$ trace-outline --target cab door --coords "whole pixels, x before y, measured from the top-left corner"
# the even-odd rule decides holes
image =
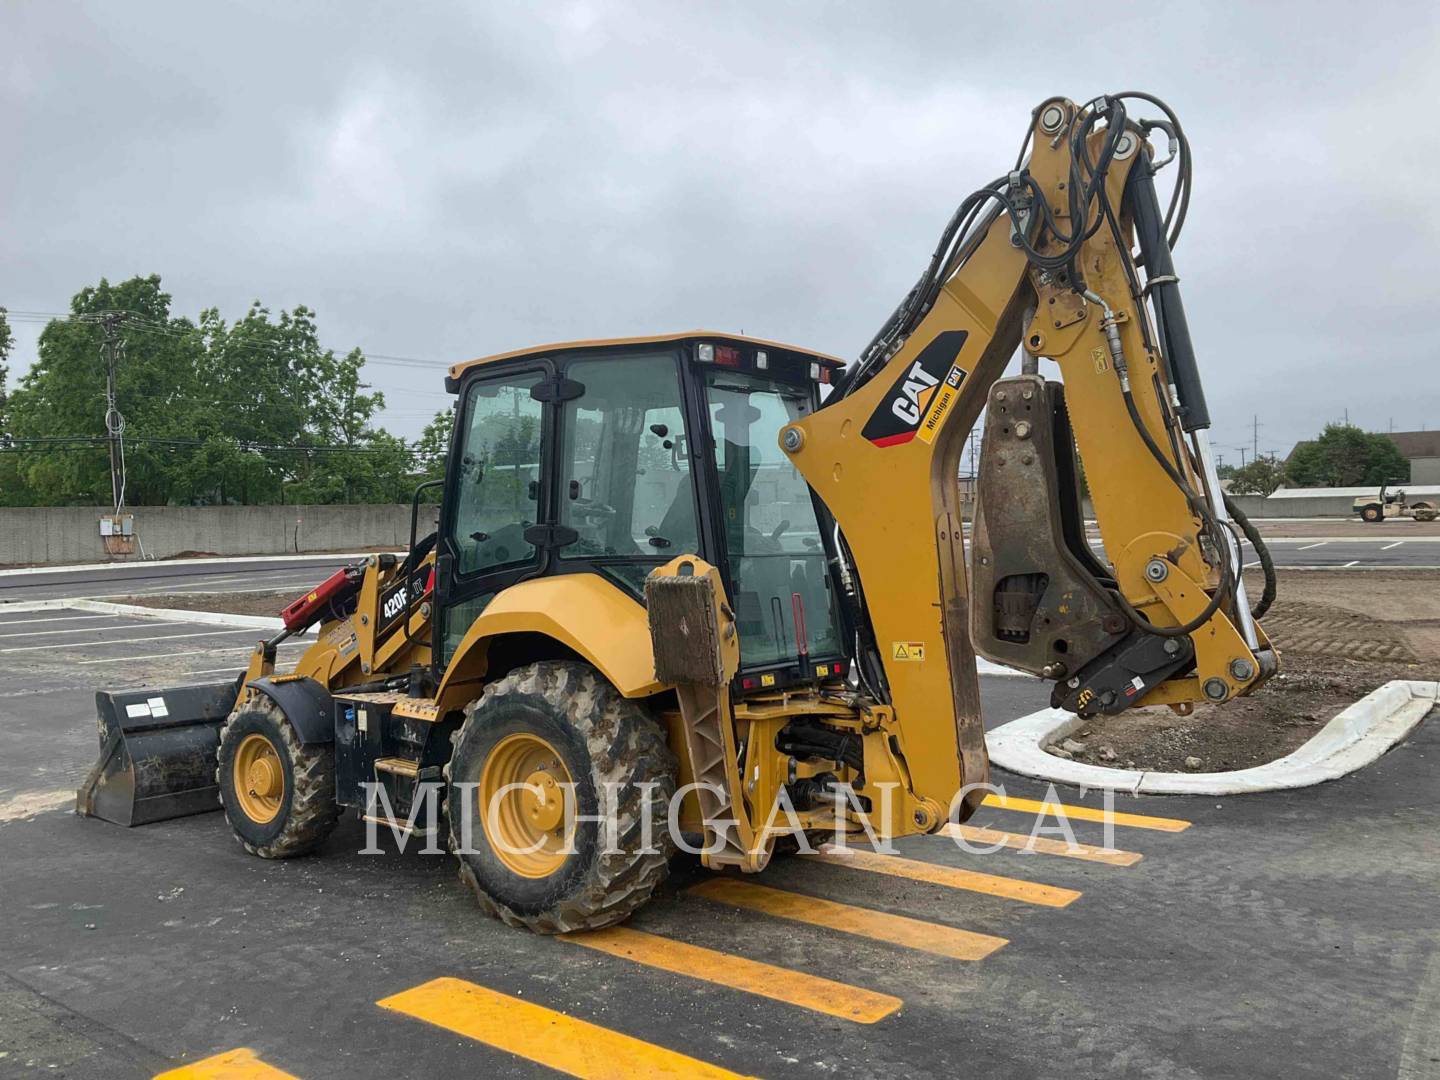
[[[437,612],[433,655],[436,671],[443,671],[468,628],[498,591],[527,578],[544,573],[552,539],[552,492],[547,474],[552,434],[553,371],[548,363],[539,361],[491,376],[481,372],[461,386],[448,468],[437,549]]]

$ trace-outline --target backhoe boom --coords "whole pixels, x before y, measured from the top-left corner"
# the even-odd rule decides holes
[[[782,432],[782,446],[835,517],[867,627],[871,690],[894,708],[918,794],[952,792],[987,776],[974,653],[1056,680],[1053,703],[1087,715],[1142,704],[1216,702],[1253,690],[1275,670],[1275,657],[1247,606],[1236,545],[1203,435],[1209,421],[1154,187],[1147,128],[1128,121],[1121,96],[1077,106],[1054,98],[1035,111],[1030,161],[963,204],[939,250],[954,253],[931,268],[826,406]],[[987,405],[987,428],[973,533],[973,582],[968,580],[957,474],[966,438]],[[1075,485],[1074,452],[1078,451],[1109,566],[1090,551]],[[1025,374],[1009,380],[1000,377],[1018,347],[1025,353]],[[1057,363],[1064,386],[1035,375],[1040,357]]]

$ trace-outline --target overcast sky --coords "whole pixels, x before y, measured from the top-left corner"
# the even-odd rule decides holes
[[[1034,105],[1045,96],[1145,88],[1177,108],[1196,153],[1194,206],[1176,256],[1223,455],[1236,462],[1258,412],[1260,449],[1280,451],[1342,414],[1375,431],[1440,426],[1440,349],[1432,332],[1440,159],[1434,130],[1440,93],[1440,4],[1424,3],[1005,5],[899,3],[167,4],[0,1],[0,306],[61,312],[84,284],[159,272],[181,315],[214,304],[233,319],[252,301],[315,307],[325,343],[436,361],[436,375],[390,365],[366,369],[390,401],[383,423],[408,437],[445,401],[440,368],[453,360],[562,338],[639,334],[700,326],[740,330],[853,357],[915,278],[956,202],[1010,165]],[[33,359],[35,326],[17,325],[19,369]]]

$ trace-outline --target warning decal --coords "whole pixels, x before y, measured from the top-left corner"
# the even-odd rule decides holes
[[[892,642],[892,659],[899,661],[923,661],[925,657],[925,643],[918,641],[909,641],[905,642]]]

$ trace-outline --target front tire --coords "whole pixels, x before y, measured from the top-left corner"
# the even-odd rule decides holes
[[[521,667],[488,686],[453,737],[454,749],[446,771],[452,849],[458,855],[460,876],[483,910],[510,925],[548,934],[596,929],[618,923],[644,904],[667,874],[671,845],[667,831],[668,809],[675,790],[676,763],[660,726],[636,703],[625,698],[593,668],[583,663],[556,661]],[[607,836],[595,818],[616,819],[617,850],[605,851]],[[572,785],[576,824],[565,823],[563,786]]]
[[[276,703],[260,695],[228,718],[221,731],[216,777],[222,807],[238,841],[252,854],[269,859],[292,858],[313,851],[330,835],[342,811],[336,801],[334,752],[332,744],[303,746],[294,727]]]

